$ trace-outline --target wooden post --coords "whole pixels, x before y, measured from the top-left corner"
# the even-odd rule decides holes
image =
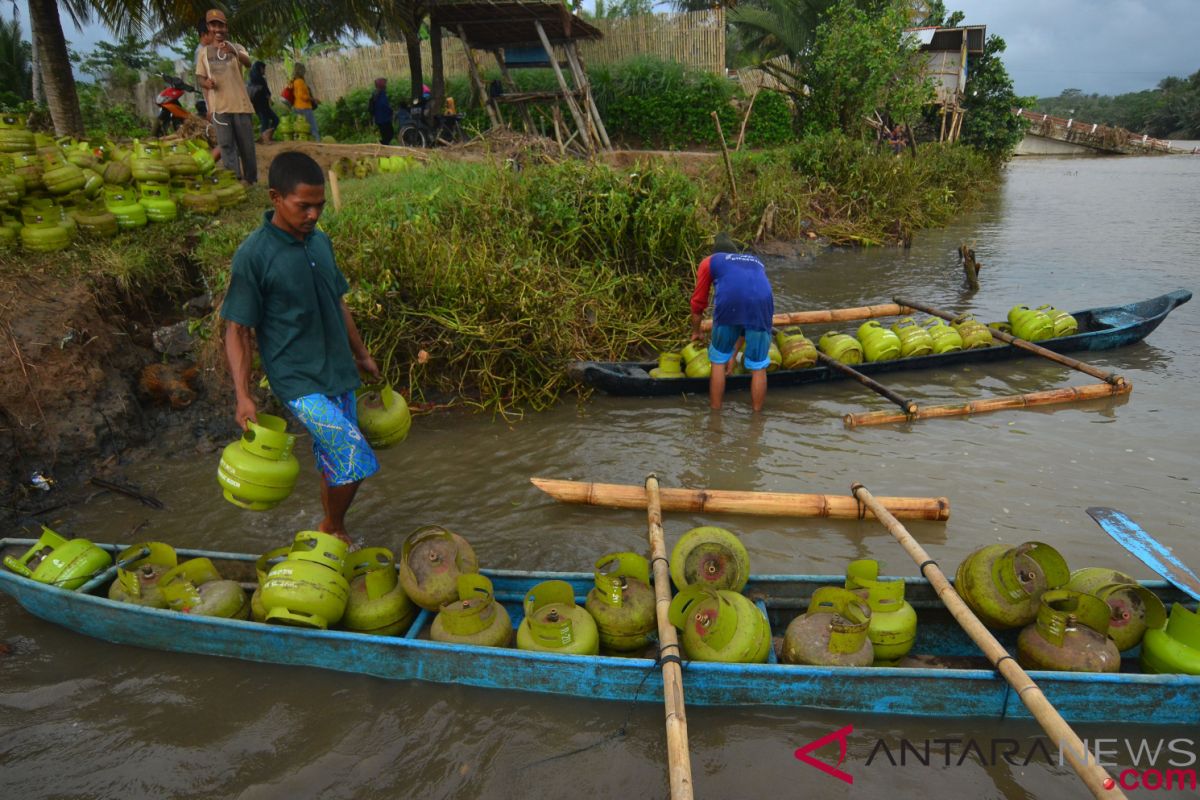
[[[745,133],[749,118],[750,118],[753,106],[758,94],[762,88],[760,84],[753,92],[746,111],[743,117],[735,147],[735,152],[739,151],[744,141]]]
[[[881,317],[907,315],[915,312],[911,307],[895,304],[880,304],[867,306],[838,309],[813,310],[775,314],[772,318],[772,324],[776,327],[807,324],[823,324]],[[706,319],[701,322],[701,329],[708,332],[712,327],[712,319]]]
[[[460,24],[457,29],[459,37],[462,42],[467,61],[469,75],[483,105],[493,125],[499,127],[503,124],[495,107],[487,93],[485,85],[479,72],[478,66],[463,28]]]
[[[653,572],[659,646],[659,658],[662,672],[670,788],[670,797],[674,800],[691,800],[693,791],[680,660],[682,653],[675,628],[668,619],[671,596],[668,557],[662,525],[658,480],[652,473],[646,480],[648,534]]]
[[[1131,392],[1133,386],[1127,382],[1118,385],[1112,385],[1107,383],[1091,384],[1079,387],[1068,387],[1025,394],[987,398],[962,404],[923,406],[912,412],[905,414],[883,411],[844,415],[843,421],[846,428],[886,424],[916,420],[961,416],[1010,409],[1059,404],[1125,395]]]
[[[1126,379],[1118,375],[1099,369],[1079,360],[1065,356],[1028,341],[1017,338],[1006,332],[993,328],[989,328],[992,336],[1008,343],[1015,347],[1040,356],[1098,378],[1116,386],[1124,384]],[[940,317],[948,321],[952,320],[957,316],[948,311],[897,297],[893,299],[898,303],[910,306],[921,312]]]
[[[866,511],[853,497],[840,495],[739,491],[712,489],[660,489],[662,510],[695,513],[738,513],[752,515],[807,518],[814,517],[845,519],[863,519]],[[596,483],[533,477],[531,483],[560,502],[628,509],[644,509],[648,500],[643,486]],[[933,521],[946,521],[950,514],[949,500],[944,497],[885,497],[879,499],[894,516],[905,519]]]
[[[583,135],[589,153],[593,152],[592,140],[587,135],[587,126],[580,109],[571,90],[566,82],[553,47],[540,20],[534,19],[535,25],[544,48],[548,56],[552,68],[567,105],[579,130]]]
[[[853,495],[872,511],[919,567],[948,610],[966,633],[985,654],[995,669],[1010,685],[1053,742],[1057,745],[1096,799],[1109,800],[1126,797],[1103,767],[1090,757],[1088,748],[1048,700],[1040,688],[1000,643],[984,626],[952,587],[938,565],[895,517],[859,482],[852,485]]]
[[[602,119],[591,92],[590,81],[587,76],[585,64],[574,42],[570,42],[569,57],[573,57],[575,66],[576,64],[585,93],[586,100],[602,142],[605,148],[611,151],[613,148]]]
[[[329,170],[328,176],[332,201],[335,212],[339,212],[342,206],[338,176],[334,170]]]
[[[431,96],[432,110],[434,114],[441,114],[444,106],[445,88],[442,30],[441,25],[430,20],[430,42],[432,81],[433,81]]]
[[[738,200],[734,175],[731,162],[723,133],[721,127],[719,116],[716,111],[712,111],[711,116],[716,127],[722,151],[723,157],[731,192],[731,196],[734,201]]]
[[[558,145],[561,157],[566,155],[566,149],[562,135],[563,122],[560,108],[557,103],[552,106],[552,117],[555,136],[555,140]]]
[[[824,353],[818,352],[817,357],[819,362],[852,378],[864,386],[889,400],[897,405],[903,410],[906,417],[910,417],[918,413],[918,406],[914,401],[902,397],[892,390],[849,366],[830,357]]]

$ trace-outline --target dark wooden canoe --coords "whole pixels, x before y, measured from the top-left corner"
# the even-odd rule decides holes
[[[1080,330],[1072,336],[1038,342],[1042,346],[1058,353],[1109,350],[1141,341],[1155,329],[1174,308],[1189,301],[1193,294],[1185,289],[1139,302],[1074,312]],[[579,361],[568,365],[568,372],[577,382],[613,395],[634,396],[654,396],[708,392],[708,378],[655,379],[649,375],[649,370],[656,366],[656,362],[613,362]],[[855,365],[855,369],[870,376],[905,370],[931,369],[967,363],[980,363],[1031,355],[1010,345],[998,343],[989,348]],[[825,366],[819,365],[806,369],[770,372],[768,382],[771,389],[846,378],[842,373]],[[750,375],[732,375],[727,378],[726,389],[749,389]]]
[[[116,644],[364,674],[392,680],[415,680],[623,701],[662,702],[649,675],[658,669],[650,651],[637,657],[567,655],[433,642],[427,637],[432,614],[423,610],[403,636],[379,636],[336,630],[311,630],[151,609],[107,599],[107,589],[117,570],[112,566],[75,591],[37,582],[0,568],[0,589],[35,616],[77,632]],[[774,654],[786,625],[805,610],[817,587],[843,584],[844,576],[764,575],[753,577],[744,591],[769,618],[776,641],[768,664],[688,663],[684,675],[688,706],[783,706],[898,715],[989,718],[1030,717],[1026,707],[951,617],[924,578],[906,578],[906,597],[919,614],[917,640],[904,666],[852,668],[798,666],[778,663]],[[1051,702],[1068,721],[1187,725],[1200,724],[1200,676],[1140,674],[1135,649],[1122,653],[1122,673],[1030,672]],[[580,604],[593,584],[592,574],[485,570],[516,626],[523,618],[521,599],[532,586],[549,578],[569,581]],[[227,578],[251,577],[256,555],[180,550],[180,558],[209,557]],[[1144,583],[1167,603],[1187,601],[1186,595],[1161,580]],[[24,551],[34,539],[0,539],[0,550],[11,547]],[[1015,653],[1015,632],[1000,633],[1000,640]],[[100,545],[116,555],[125,546]]]

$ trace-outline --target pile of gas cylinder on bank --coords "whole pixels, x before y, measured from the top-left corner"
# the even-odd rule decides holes
[[[523,617],[515,629],[468,541],[444,527],[429,524],[406,536],[397,559],[389,548],[370,547],[350,552],[345,542],[319,531],[300,531],[291,543],[263,553],[256,561],[257,584],[252,588],[222,576],[208,557],[179,562],[173,547],[157,541],[135,544],[117,555],[117,576],[108,589],[109,599],[180,612],[317,629],[337,628],[358,633],[397,636],[410,630],[421,608],[435,614],[426,635],[437,642],[506,647],[579,655],[653,656],[656,627],[655,598],[647,558],[632,552],[607,552],[593,563],[593,586],[581,607],[569,582],[551,579],[535,585],[523,595]],[[994,544],[975,550],[960,564],[956,578],[956,590],[981,621],[993,630],[1018,629],[1017,660],[1028,669],[1098,672],[1118,672],[1122,653],[1138,647],[1143,672],[1200,674],[1200,615],[1177,602],[1168,613],[1156,595],[1122,572],[1097,566],[1070,572],[1062,556],[1046,543],[1028,542],[1018,545]],[[878,563],[864,558],[848,564],[843,587],[821,587],[814,592],[806,612],[789,622],[781,642],[774,642],[765,609],[741,593],[750,576],[748,553],[736,535],[719,527],[703,526],[685,532],[672,549],[668,569],[676,591],[668,611],[687,659],[735,663],[766,663],[773,646],[781,663],[826,666],[899,666],[917,641],[918,617],[905,598],[905,580],[880,578]],[[111,555],[84,539],[67,540],[48,529],[22,558],[5,557],[7,568],[38,581],[74,590],[111,567]]]
[[[217,167],[204,140],[160,139],[134,140],[127,145],[63,138],[58,140],[28,131],[18,117],[0,114],[0,250],[21,247],[29,251],[51,252],[67,248],[76,236],[103,238],[115,236],[119,231],[143,227],[149,223],[175,221],[181,210],[201,214],[215,214],[221,209],[240,203],[245,197],[245,189],[232,172]]]
[[[1000,330],[1025,340],[1033,342],[1075,334],[1079,325],[1072,315],[1048,305],[1036,307],[1017,306],[1010,310],[1007,322],[980,323],[969,315],[962,315],[949,323],[937,317],[926,318],[919,323],[912,317],[905,317],[888,327],[876,320],[869,320],[861,324],[854,335],[830,330],[821,335],[815,345],[797,325],[777,330],[770,346],[768,373],[780,369],[804,369],[816,364],[818,351],[839,362],[851,365],[990,347],[994,344],[992,329]],[[660,352],[658,366],[648,372],[654,378],[708,377],[712,372],[707,349],[693,341],[677,352]],[[734,374],[745,374],[740,352],[735,355]]]

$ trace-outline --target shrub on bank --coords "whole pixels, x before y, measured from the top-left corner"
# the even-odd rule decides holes
[[[614,65],[601,65],[588,69],[594,98],[610,138],[625,145],[677,149],[695,146],[716,147],[719,143],[710,113],[717,110],[726,138],[732,148],[744,114],[733,103],[735,99],[747,102],[738,85],[726,78],[654,58],[641,57]],[[339,142],[372,141],[377,132],[366,110],[373,88],[365,86],[321,107],[316,112],[322,133],[335,136]],[[783,95],[765,90],[757,96],[747,125],[745,145],[762,148],[795,140],[791,105]],[[487,128],[487,116],[481,107],[472,107],[473,93],[466,77],[447,80],[446,94],[453,96],[468,128]],[[558,82],[551,69],[511,69],[514,81],[521,91],[558,91]],[[393,110],[409,103],[410,81],[408,75],[389,77],[388,92]],[[502,110],[512,127],[519,127],[517,109],[508,106]],[[498,69],[484,72],[485,84],[500,78]],[[553,130],[547,126],[541,133],[553,137]],[[565,105],[562,109],[565,118],[571,119]]]

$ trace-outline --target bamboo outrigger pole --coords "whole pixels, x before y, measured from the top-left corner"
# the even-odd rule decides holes
[[[925,578],[929,581],[948,610],[967,634],[985,654],[995,669],[1007,681],[1047,734],[1059,745],[1062,752],[1097,800],[1111,800],[1125,797],[1107,771],[1088,755],[1088,748],[1049,701],[1034,681],[985,627],[952,587],[938,565],[895,517],[859,482],[850,487],[854,496],[871,510],[916,563]]]
[[[822,309],[775,314],[772,318],[772,324],[777,327],[789,325],[814,324],[822,324],[890,316],[898,316],[912,313],[914,309],[893,303],[836,309]],[[713,324],[711,319],[702,320],[701,328],[706,331],[711,330]]]
[[[857,370],[818,351],[817,358],[819,362],[850,377],[899,406],[904,412],[900,417],[905,420],[918,414],[918,407],[915,401],[904,398],[894,391]]]
[[[852,496],[747,491],[675,489],[660,489],[661,510],[700,513],[740,513],[752,515],[798,517],[822,517],[844,519],[864,519],[871,513]],[[599,483],[532,477],[530,482],[560,502],[630,509],[645,509],[649,501],[644,486]],[[946,521],[950,514],[949,500],[944,497],[883,497],[878,499],[896,517],[913,520]]]
[[[1035,354],[1090,375],[1115,386],[1123,385],[1126,381],[1119,375],[1098,368],[1076,359],[1065,356],[1033,343],[1013,336],[1007,332],[988,327],[992,336],[1028,352]],[[913,301],[896,297],[894,301],[910,306],[919,311],[948,320],[953,320],[957,315],[949,311],[932,307]]]
[[[1093,384],[1077,387],[1068,387],[1025,394],[995,397],[965,403],[918,407],[913,413],[897,413],[890,411],[879,411],[844,415],[843,420],[845,428],[886,424],[925,419],[960,416],[1001,410],[1059,404],[1124,395],[1132,392],[1132,385],[1126,381],[1116,385],[1105,383]]]
[[[659,645],[659,659],[663,675],[665,719],[668,750],[670,793],[671,800],[691,800],[693,792],[681,671],[681,650],[675,628],[668,617],[671,596],[667,554],[661,516],[659,485],[655,475],[651,474],[646,479],[645,488],[647,499],[648,534],[653,572]]]

